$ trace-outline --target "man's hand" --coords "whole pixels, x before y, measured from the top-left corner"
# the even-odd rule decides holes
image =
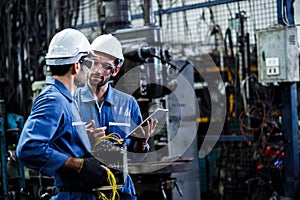
[[[102,163],[100,162],[95,158],[91,156],[91,157],[82,159],[82,164],[79,171],[78,176],[78,178],[84,182],[87,187],[95,188],[106,185],[108,184],[107,177],[108,179],[108,175],[106,169],[104,168]]]
[[[88,134],[92,134],[92,135],[96,142],[99,138],[100,138],[104,136],[105,136],[105,129],[106,131],[107,127],[94,128],[95,122],[96,121],[92,120],[91,121],[86,127],[86,131],[87,129]]]
[[[102,163],[92,156],[91,156],[87,158],[81,158],[69,157],[62,167],[57,171],[62,174],[67,174],[78,177],[84,184],[84,187],[91,188],[95,188],[103,186],[108,184],[107,181],[108,174]]]
[[[145,126],[139,126],[137,130],[133,135],[133,136],[137,138],[135,143],[134,146],[134,151],[138,153],[144,152],[146,150],[147,144],[149,137],[151,137],[154,132],[158,122],[156,119],[151,119],[147,121]]]

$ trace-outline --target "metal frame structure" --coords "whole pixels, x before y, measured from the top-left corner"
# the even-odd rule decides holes
[[[177,12],[181,12],[193,9],[203,8],[208,7],[215,6],[228,3],[233,3],[238,1],[234,0],[214,0],[216,1],[211,1],[207,2],[192,4],[193,5],[188,5],[172,8],[156,11],[154,11],[154,15],[169,14]],[[143,18],[143,14],[135,14],[137,15],[132,15],[132,19],[134,20],[135,19]],[[246,1],[244,0],[237,0],[240,1]]]
[[[299,138],[298,121],[297,100],[297,83],[293,82],[281,84],[282,115],[283,125],[283,131],[285,140],[289,142],[285,149],[285,160],[284,158],[285,166],[284,171],[286,190],[286,195],[289,197],[295,197],[297,194],[297,190],[299,190],[299,146],[298,142]],[[287,26],[294,26],[293,6],[294,0],[278,0],[278,23]]]
[[[5,133],[5,128],[4,118],[0,118],[0,145],[1,151],[0,149],[1,155],[1,176],[2,180],[3,196],[4,200],[7,200],[8,198],[8,185],[7,174],[6,167],[7,163],[6,150]]]

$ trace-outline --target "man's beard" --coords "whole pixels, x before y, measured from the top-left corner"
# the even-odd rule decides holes
[[[74,79],[74,83],[76,87],[83,87],[85,85],[86,77],[88,76],[84,75],[77,75]]]
[[[81,66],[79,73],[75,76],[74,81],[75,86],[78,87],[83,87],[85,84],[87,80],[87,72],[86,72],[87,70],[85,66]]]
[[[110,77],[110,74],[109,77],[104,78],[106,77],[104,77],[103,81],[99,82],[98,81],[97,88],[97,89],[101,88],[103,86],[109,81]]]
[[[99,80],[100,78],[100,81],[95,81],[90,78],[90,84],[94,87],[98,89],[105,85],[110,80],[111,74],[110,74],[107,76],[106,77],[100,74],[95,74],[91,75],[95,78],[96,76]]]

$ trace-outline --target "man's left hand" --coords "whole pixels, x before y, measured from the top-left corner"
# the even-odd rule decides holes
[[[149,141],[149,137],[151,137],[154,132],[158,122],[156,119],[151,119],[146,122],[145,126],[139,126],[137,130],[133,135],[137,138],[135,143],[134,146],[134,151],[137,152],[143,152],[146,150],[148,139]]]

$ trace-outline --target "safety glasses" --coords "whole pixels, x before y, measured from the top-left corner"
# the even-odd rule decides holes
[[[115,69],[115,66],[111,65],[110,63],[102,62],[98,60],[94,59],[91,59],[85,58],[82,63],[82,64],[86,66],[90,69],[94,67],[100,67],[100,66],[105,70],[109,71]]]

